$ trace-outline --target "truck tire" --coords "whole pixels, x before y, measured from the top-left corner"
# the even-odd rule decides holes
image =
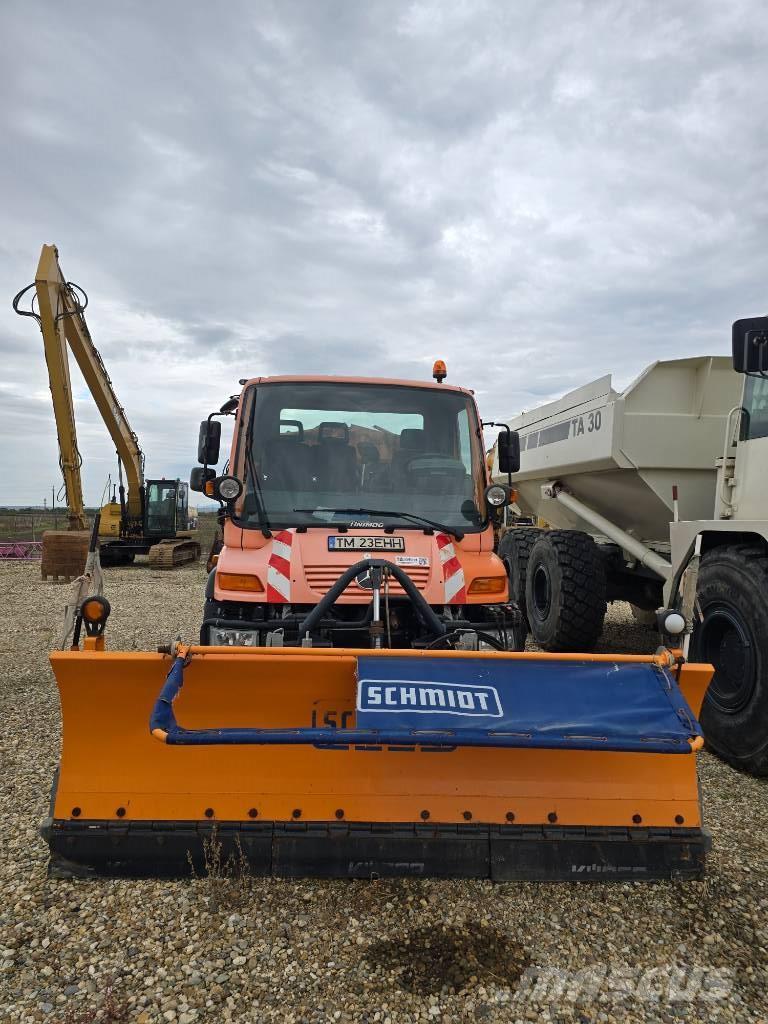
[[[701,722],[708,746],[726,761],[755,775],[768,775],[768,555],[763,548],[750,545],[719,546],[705,553],[700,566],[697,594],[703,620],[697,624],[692,640],[692,659],[715,665],[715,675],[709,687],[702,707]]]
[[[585,533],[568,530],[551,530],[542,532],[530,551],[527,562],[526,581],[526,613],[532,635],[537,644],[549,651],[589,651],[593,649],[601,633],[606,609],[606,574],[604,561],[594,541]]]
[[[510,584],[510,600],[516,603],[525,618],[526,614],[525,605],[526,601],[525,590],[526,576],[528,559],[532,548],[537,539],[541,536],[541,529],[533,527],[513,527],[504,534],[499,543],[498,555],[505,564]]]

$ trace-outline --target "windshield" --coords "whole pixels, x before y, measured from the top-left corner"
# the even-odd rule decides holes
[[[768,436],[768,379],[750,374],[746,381],[744,400],[744,410],[742,414],[740,440],[750,440]]]
[[[254,389],[249,417],[251,458],[247,458],[248,435],[241,437],[237,462],[247,485],[239,514],[242,523],[259,526],[258,501],[270,526],[312,526],[375,522],[412,528],[421,526],[403,515],[425,517],[447,528],[471,533],[485,524],[484,481],[479,428],[473,403],[462,392],[395,385],[321,382],[288,382],[262,385]],[[356,513],[361,507],[385,514]]]

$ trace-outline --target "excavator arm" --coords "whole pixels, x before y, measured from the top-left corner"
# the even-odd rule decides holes
[[[73,400],[66,347],[68,343],[115,445],[118,456],[125,470],[128,488],[126,512],[131,519],[140,521],[143,512],[144,457],[135,434],[131,428],[124,410],[116,395],[102,359],[91,338],[77,293],[64,279],[58,260],[58,251],[54,245],[43,245],[35,279],[40,323],[44,341],[68,503],[70,510],[70,528],[81,529],[86,527],[80,473]]]
[[[60,463],[65,485],[70,530],[85,530],[88,526],[85,511],[80,470],[81,459],[78,447],[74,407],[63,321],[59,316],[62,290],[60,284],[61,275],[56,258],[56,250],[50,246],[44,246],[35,283],[38,301],[38,319],[42,332],[60,454]],[[56,274],[48,280],[43,279],[43,268],[52,264]],[[28,315],[17,308],[21,292],[14,301],[14,308],[23,315]]]

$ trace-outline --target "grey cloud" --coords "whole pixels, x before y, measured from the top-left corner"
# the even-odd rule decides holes
[[[435,356],[447,359],[450,380],[476,388],[485,416],[509,415],[611,370],[627,381],[655,357],[727,349],[731,319],[765,310],[766,152],[763,106],[768,15],[756,3],[682,0],[659,6],[627,2],[499,4],[480,0],[233,2],[102,5],[76,0],[64,7],[49,0],[7,0],[0,10],[0,26],[9,56],[0,64],[0,124],[3,134],[0,299],[32,279],[41,241],[56,241],[65,273],[90,292],[90,327],[155,474],[181,472],[193,455],[197,420],[235,390],[240,376],[307,371],[427,376]],[[47,396],[42,346],[33,324],[16,320],[7,304],[0,313],[4,379],[23,393]],[[100,495],[102,469],[115,458],[80,389],[88,498]],[[57,471],[51,414],[40,402],[40,445],[23,473],[34,492]],[[12,500],[21,486],[18,468],[4,474],[0,503]],[[12,411],[0,390],[0,430],[12,433]]]

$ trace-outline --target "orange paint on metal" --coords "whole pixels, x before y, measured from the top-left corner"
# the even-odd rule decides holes
[[[425,807],[432,822],[461,823],[468,808],[475,822],[504,824],[511,812],[517,824],[545,825],[554,812],[560,825],[630,826],[639,813],[645,826],[672,827],[681,815],[689,828],[701,824],[694,755],[565,750],[460,748],[448,752],[330,749],[307,746],[175,746],[158,743],[149,732],[149,716],[170,665],[170,659],[150,652],[53,652],[51,661],[60,691],[64,733],[54,817],[68,819],[76,806],[82,819],[115,820],[116,807],[129,807],[131,820],[202,820],[206,808],[214,807],[217,820],[245,821],[253,807],[264,820],[290,821],[298,807],[304,820],[334,821],[337,808],[344,807],[346,821],[420,822]],[[186,728],[262,727],[271,728],[322,725],[327,711],[350,711],[347,724],[354,726],[357,650],[268,648],[264,649],[193,648],[176,714]],[[572,660],[660,663],[658,657],[456,652],[428,652],[423,656],[491,658],[514,662],[532,659],[556,663]],[[420,651],[365,651],[366,656],[418,658]]]
[[[336,530],[318,528],[298,535],[292,530],[284,531],[292,537],[290,564],[284,568],[289,583],[291,602],[314,606],[344,571],[359,560],[361,551],[328,551],[328,539]],[[229,522],[225,526],[225,547],[220,554],[214,584],[214,597],[218,600],[242,600],[249,603],[254,600],[252,592],[232,587],[222,588],[218,580],[224,574],[246,577],[253,575],[267,582],[273,550],[273,539],[266,540],[259,530],[239,530]],[[406,569],[417,588],[431,605],[442,605],[445,601],[445,587],[438,537],[415,530],[395,530],[393,536],[403,539],[408,555],[423,559],[423,566]],[[466,534],[461,541],[452,541],[467,587],[478,577],[506,577],[504,565],[493,551],[493,530],[491,526],[479,533]],[[351,586],[339,599],[340,604],[370,604],[370,592]],[[489,604],[487,592],[474,591],[465,597],[467,604]],[[350,529],[347,535],[351,537],[369,535],[370,529]],[[495,602],[506,602],[506,587],[493,598]],[[393,584],[391,593],[401,595],[399,587]]]
[[[399,378],[366,377],[354,376],[336,376],[311,374],[313,375],[280,375],[265,377],[251,378],[246,381],[243,390],[244,395],[252,385],[258,385],[272,383],[321,383],[326,382],[334,384],[368,384],[415,388],[436,388],[455,391],[468,395],[473,395],[473,390],[456,385],[440,384],[430,380],[419,380]]]
[[[678,683],[685,699],[696,717],[699,717],[703,700],[714,673],[714,666],[707,664],[686,663],[681,666],[678,676]]]
[[[652,664],[668,668],[674,665],[674,660],[668,651],[652,655],[623,655],[594,653],[507,652],[485,651],[383,650],[336,648],[266,648],[190,645],[186,649],[190,654],[203,657],[224,655],[236,659],[265,658],[274,657],[285,659],[346,658],[353,661],[362,654],[378,657],[417,657],[458,659],[462,658],[506,660],[523,660],[565,662],[578,662],[633,663]],[[127,651],[124,656],[128,658],[136,655]]]

